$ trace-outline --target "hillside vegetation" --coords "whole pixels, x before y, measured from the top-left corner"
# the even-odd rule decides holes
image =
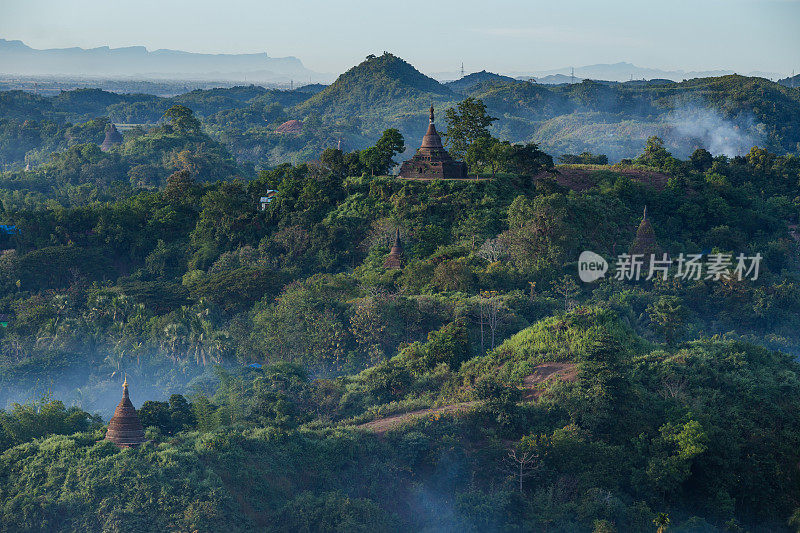
[[[386,53],[370,57],[341,75],[330,87],[281,91],[252,86],[192,91],[172,98],[103,92],[97,89],[79,89],[48,98],[15,91],[0,93],[0,165],[7,170],[44,162],[52,150],[62,150],[78,142],[102,143],[102,127],[75,136],[77,126],[95,119],[146,126],[157,122],[166,110],[177,103],[192,109],[203,122],[206,132],[226,146],[239,162],[265,167],[315,158],[322,150],[342,142],[346,149],[361,149],[373,143],[386,128],[397,128],[414,147],[426,129],[427,109],[433,104],[441,113],[468,95],[484,100],[491,115],[501,117],[493,133],[512,142],[535,142],[552,154],[589,152],[606,153],[613,161],[632,157],[649,136],[660,135],[675,154],[686,158],[696,147],[731,156],[744,152],[756,144],[779,154],[797,152],[800,141],[800,89],[762,79],[734,75],[677,82],[664,81],[619,83],[586,80],[573,85],[539,85],[481,71],[444,85],[426,76],[401,59]],[[289,118],[305,121],[302,133],[285,136],[273,131]]]
[[[587,82],[554,88],[487,77],[461,94],[435,83],[392,55],[369,58],[323,90],[279,92],[250,87],[188,93],[169,100],[74,90],[49,100],[21,93],[0,93],[0,119],[39,136],[24,153],[32,168],[4,171],[0,182],[0,531],[437,531],[638,532],[795,531],[800,521],[800,235],[800,157],[791,153],[795,92],[763,80],[738,77],[647,85]],[[560,122],[597,135],[662,122],[689,93],[713,103],[700,122],[752,120],[769,148],[753,146],[732,157],[697,147],[686,158],[661,139],[601,141],[631,151],[621,162],[599,150],[547,155],[534,143],[512,144],[495,137],[519,127],[527,139]],[[455,108],[437,115],[453,151],[462,153],[474,179],[414,181],[387,176],[411,141],[400,128],[421,131],[429,103]],[[103,437],[125,378],[149,441],[139,448],[119,449]],[[757,274],[677,276],[688,254],[716,255],[761,257]],[[619,255],[639,250],[676,260],[666,274],[627,279],[613,275]],[[122,143],[100,151],[107,118],[88,118],[101,109],[127,109],[154,124],[125,131]],[[591,283],[579,281],[578,259],[587,250],[611,265],[606,276]],[[277,134],[272,126],[294,117],[304,118],[301,133]],[[364,144],[333,149],[322,137],[328,134]],[[399,234],[400,268],[385,262]],[[20,120],[26,109],[39,109],[40,119]],[[275,164],[306,153],[314,160]],[[576,142],[565,126],[560,146]],[[69,112],[89,120],[67,124]]]

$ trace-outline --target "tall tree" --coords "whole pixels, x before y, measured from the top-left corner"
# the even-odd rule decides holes
[[[684,307],[680,298],[673,296],[662,296],[654,303],[646,309],[651,320],[663,334],[666,342],[669,346],[673,346],[679,335],[680,330],[684,323],[686,316],[686,308]]]
[[[491,137],[488,129],[497,118],[489,116],[482,100],[470,97],[457,104],[457,109],[451,108],[446,110],[447,131],[444,135],[446,145],[453,156],[457,158],[464,158],[468,148],[477,140]]]
[[[179,133],[199,133],[201,130],[201,124],[199,120],[194,117],[192,110],[187,107],[180,105],[173,105],[164,113],[163,117],[169,124],[172,131]]]

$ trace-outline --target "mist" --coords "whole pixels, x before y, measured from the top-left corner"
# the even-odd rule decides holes
[[[694,104],[686,104],[675,109],[667,115],[666,120],[669,127],[666,140],[671,144],[682,146],[690,144],[692,149],[697,148],[704,148],[714,155],[723,155],[731,157],[746,153],[754,146],[761,145],[765,139],[765,135],[761,132],[752,115],[741,115],[735,119],[727,119],[717,110],[713,108]]]
[[[204,367],[189,365],[178,366],[170,364],[165,357],[156,357],[154,362],[140,365],[131,364],[119,370],[109,369],[106,365],[89,363],[84,365],[60,366],[13,379],[7,378],[0,383],[0,409],[10,409],[14,403],[31,404],[46,398],[62,401],[67,407],[75,406],[93,414],[99,414],[105,421],[109,420],[122,396],[122,383],[127,375],[131,399],[137,408],[146,400],[163,401],[173,394],[190,395],[195,392],[212,394],[217,385],[212,366]]]

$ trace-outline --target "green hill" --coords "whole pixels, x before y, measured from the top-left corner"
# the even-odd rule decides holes
[[[463,93],[479,84],[502,82],[515,82],[514,78],[493,73],[482,70],[483,71],[471,73],[457,80],[445,83],[447,87],[456,92]]]
[[[424,132],[424,119],[431,104],[441,109],[446,105],[452,105],[460,98],[447,87],[421,73],[408,63],[388,52],[380,56],[370,56],[363,62],[344,73],[332,84],[295,108],[296,113],[305,116],[313,114],[321,120],[339,123],[344,130],[357,128],[369,135],[377,135],[388,127],[396,127],[407,135],[421,136]]]

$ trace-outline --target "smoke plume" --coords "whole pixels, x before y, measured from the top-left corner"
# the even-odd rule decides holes
[[[694,148],[705,148],[714,155],[725,155],[730,157],[747,153],[752,147],[763,143],[764,135],[759,129],[752,116],[742,115],[734,119],[727,119],[716,109],[694,105],[684,105],[674,110],[666,117],[671,130],[669,134],[671,142],[680,146],[690,144]]]

